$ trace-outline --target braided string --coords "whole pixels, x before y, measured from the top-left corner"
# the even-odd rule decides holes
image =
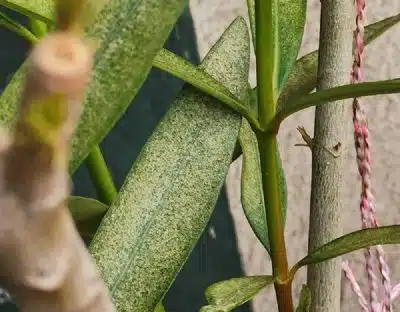
[[[374,198],[372,193],[371,178],[371,156],[368,125],[366,114],[362,107],[360,100],[357,98],[353,98],[353,115],[354,137],[359,172],[362,186],[360,208],[362,228],[378,227],[378,223],[375,216]],[[366,261],[366,267],[370,291],[370,303],[372,312],[384,311],[385,312],[392,312],[390,296],[391,290],[390,271],[385,259],[385,254],[381,245],[374,248],[367,248],[364,253]],[[356,25],[354,45],[354,60],[351,73],[351,83],[359,83],[362,79],[362,71],[364,44],[363,40],[364,30],[364,20],[365,0],[355,0],[356,10]],[[377,294],[378,287],[375,273],[374,260],[372,250],[375,249],[375,255],[378,260],[379,270],[381,274],[384,287],[384,296],[382,310],[380,307]]]

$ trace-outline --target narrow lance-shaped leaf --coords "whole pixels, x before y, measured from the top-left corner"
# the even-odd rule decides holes
[[[188,256],[208,222],[226,177],[237,138],[241,120],[240,115],[213,98],[202,93],[190,86],[186,85],[157,127],[155,131],[140,153],[117,198],[106,214],[92,242],[90,249],[113,296],[118,310],[135,312],[152,311],[164,295]],[[235,20],[209,53],[200,67],[224,85],[236,96],[242,100],[246,98],[249,60],[249,36],[245,21],[240,18]]]
[[[207,300],[210,305],[205,306],[200,309],[200,312],[228,312],[252,299],[255,296],[265,287],[274,283],[274,278],[271,276],[247,276],[249,277],[235,278],[219,282],[218,282],[208,287],[205,293]]]
[[[279,92],[282,89],[295,62],[299,51],[303,35],[306,18],[307,0],[277,0],[277,8],[274,12],[277,16],[277,24],[274,26],[278,28],[279,48],[279,62],[278,87]],[[256,30],[255,15],[255,0],[247,0],[247,3],[251,28],[252,32],[253,40],[255,44],[255,34]]]
[[[162,70],[166,71],[196,87],[200,90],[216,98],[244,116],[254,125],[258,126],[257,118],[247,106],[236,98],[232,93],[215,79],[204,71],[195,66],[184,59],[165,49],[161,49],[157,54],[153,62],[153,66]]]
[[[37,42],[37,38],[28,29],[22,25],[16,22],[5,14],[1,12],[0,13],[0,27],[3,27],[8,29],[16,33],[20,36],[25,39],[30,43],[35,43]]]
[[[243,154],[243,158],[241,178],[241,201],[247,219],[257,237],[270,254],[270,247],[268,237],[268,230],[266,208],[264,203],[264,199],[262,183],[260,159],[256,135],[251,128],[247,121],[243,119],[238,138]],[[279,174],[279,178],[280,197],[283,219],[285,221],[287,205],[287,186],[280,158],[279,151],[277,151],[277,171]]]
[[[295,63],[302,40],[305,22],[306,20],[307,0],[279,0],[278,5],[278,20],[279,42],[279,67],[278,88],[279,92],[283,87],[292,68]]]
[[[345,235],[330,242],[314,250],[308,255],[297,263],[294,268],[295,270],[305,265],[318,263],[361,249],[371,246],[389,244],[396,244],[400,243],[400,225],[394,225],[392,226],[384,226],[376,228],[359,230]]]
[[[72,140],[72,150],[70,166],[70,172],[74,172],[93,147],[101,141],[122,115],[143,83],[150,69],[155,55],[162,47],[181,12],[188,2],[187,0],[170,0],[166,1],[152,0],[111,0],[106,4],[87,33],[87,38],[93,40],[98,46],[91,83],[88,87],[84,108],[78,128]],[[0,121],[3,126],[11,126],[14,121],[17,104],[23,81],[24,65],[16,74],[0,98]],[[87,5],[98,10],[97,6],[91,2]]]
[[[255,50],[256,36],[256,29],[255,10],[255,0],[246,0],[247,4],[248,12],[249,19],[251,32],[252,36],[252,40],[254,48]]]
[[[317,82],[318,49],[304,56],[297,61],[293,69],[290,73],[287,81],[282,91],[278,101],[278,111],[283,108],[290,99],[299,98],[309,93],[316,88]],[[364,43],[367,45],[374,41],[377,38],[399,22],[400,20],[400,14],[398,14],[365,27]]]
[[[330,102],[330,105],[335,105],[340,100],[350,98],[368,96],[383,94],[400,93],[400,79],[392,79],[394,80],[379,81],[345,85],[312,93],[299,99],[294,99],[287,103],[277,114],[276,119],[280,121],[294,113],[312,106],[314,106]]]

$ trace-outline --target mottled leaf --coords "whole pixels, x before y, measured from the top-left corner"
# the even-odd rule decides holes
[[[97,16],[94,23],[87,31],[87,37],[94,41],[98,48],[96,54],[92,79],[88,87],[87,94],[81,119],[72,142],[72,154],[70,167],[72,174],[92,149],[96,145],[102,140],[122,115],[142,85],[152,65],[153,60],[156,54],[162,47],[181,12],[187,4],[188,0],[168,0],[164,1],[154,0],[114,0],[108,2]],[[3,126],[12,126],[22,88],[24,75],[22,67],[16,74],[0,98],[0,121]],[[87,5],[94,6],[91,2]]]
[[[299,300],[299,304],[297,308],[296,307],[296,312],[309,312],[311,308],[311,291],[308,287],[307,285],[303,285],[301,291]]]
[[[384,226],[376,228],[359,230],[345,235],[330,242],[320,247],[315,249],[307,256],[298,262],[295,267],[298,268],[305,265],[318,263],[361,249],[371,246],[389,244],[400,244],[400,225],[394,225],[392,226]]]
[[[248,221],[257,237],[270,254],[270,249],[268,237],[268,230],[266,208],[264,203],[264,199],[262,183],[261,168],[257,139],[256,135],[247,121],[243,118],[238,139],[242,150],[243,158],[241,178],[241,200],[244,211]],[[287,187],[285,177],[280,158],[279,152],[277,149],[277,168],[280,193],[280,197],[283,220],[285,223],[287,204]]]
[[[93,257],[100,269],[103,277],[111,292],[119,311],[152,311],[160,301],[189,255],[209,220],[226,177],[237,138],[241,120],[240,115],[213,98],[187,84],[169,109],[142,150],[128,175],[119,195],[106,214],[90,246]],[[209,53],[200,67],[225,86],[237,97],[242,100],[246,98],[249,60],[249,36],[245,21],[240,18],[235,20]]]
[[[247,276],[249,277],[235,278],[219,282],[218,282],[208,287],[205,293],[207,300],[210,305],[201,308],[199,312],[228,312],[252,299],[255,296],[264,288],[274,282],[274,278],[271,276]]]
[[[299,98],[309,93],[316,88],[317,82],[318,49],[300,58],[295,64],[294,68],[290,73],[287,81],[282,91],[278,101],[278,110],[283,108],[289,100]],[[367,45],[384,33],[400,21],[400,14],[390,17],[376,23],[366,26],[364,40],[365,44]]]
[[[299,51],[303,35],[306,18],[307,0],[277,0],[277,9],[274,14],[278,14],[278,24],[275,26],[278,27],[279,49],[279,65],[278,90],[280,91],[284,86],[288,76],[294,65]],[[255,0],[247,0],[247,4],[249,13],[249,17],[252,30],[253,42],[255,42]]]

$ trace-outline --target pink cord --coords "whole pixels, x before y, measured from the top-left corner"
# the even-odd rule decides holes
[[[353,115],[354,137],[359,172],[362,186],[360,208],[362,228],[368,228],[377,227],[378,223],[375,216],[374,198],[372,193],[371,178],[371,157],[369,135],[366,113],[364,111],[358,98],[354,98],[353,103]],[[390,271],[385,259],[385,254],[382,247],[378,245],[374,248],[367,248],[364,253],[366,261],[366,267],[370,291],[369,296],[369,303],[372,312],[391,312],[391,290]],[[356,10],[356,25],[354,51],[354,60],[351,73],[351,83],[359,83],[362,79],[362,73],[364,42],[363,43],[364,27],[364,18],[365,0],[355,0]],[[375,250],[375,255],[378,260],[379,270],[381,274],[384,287],[384,297],[380,305],[377,294],[378,290],[377,279],[375,272],[374,259],[372,250]],[[345,275],[349,280],[354,277],[349,267],[345,266],[347,273]],[[365,307],[359,300],[361,306],[365,311]]]
[[[368,305],[368,304],[361,290],[359,285],[356,280],[354,275],[351,269],[346,261],[345,261],[343,262],[342,263],[342,268],[344,272],[345,276],[350,283],[350,285],[353,291],[357,297],[363,312],[369,312]]]

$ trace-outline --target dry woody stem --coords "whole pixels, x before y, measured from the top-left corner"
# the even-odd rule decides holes
[[[33,50],[29,58],[29,66],[17,120],[12,133],[7,135],[3,130],[0,139],[0,205],[1,209],[0,228],[0,282],[13,294],[21,312],[40,311],[108,312],[115,311],[110,295],[77,231],[67,208],[66,199],[70,192],[68,168],[69,141],[79,118],[85,87],[89,78],[92,65],[92,52],[81,39],[67,32],[55,32],[42,39]]]
[[[342,189],[343,157],[334,157],[325,150],[344,141],[344,112],[345,102],[338,105],[328,104],[316,106],[312,160],[312,177],[310,211],[309,252],[318,247],[342,235],[341,217],[342,203]],[[318,69],[318,89],[325,89],[348,83],[349,79],[349,74],[348,70],[351,64],[352,36],[351,18],[352,6],[351,0],[322,0],[321,5],[321,19],[320,42]],[[308,266],[307,282],[312,294],[312,301],[311,312],[335,312],[340,310],[341,263],[339,258],[330,261]]]

